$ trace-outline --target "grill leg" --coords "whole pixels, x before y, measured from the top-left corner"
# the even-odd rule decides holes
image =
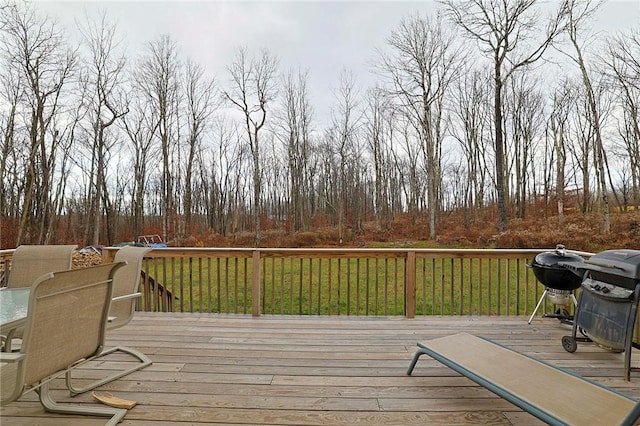
[[[531,324],[532,321],[541,305],[545,299],[548,291],[545,287],[545,289],[534,310],[528,322],[528,324]]]

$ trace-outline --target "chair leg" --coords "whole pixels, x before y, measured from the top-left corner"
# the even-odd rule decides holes
[[[406,373],[407,375],[411,375],[414,368],[418,360],[421,355],[426,354],[420,349],[418,349],[415,354],[409,367]]]
[[[127,412],[127,410],[108,407],[95,406],[95,407],[61,404],[53,400],[48,387],[49,383],[43,383],[36,391],[39,395],[40,402],[47,412],[70,414],[89,415],[105,417],[110,417],[110,420],[106,424],[106,426],[115,426],[123,419]]]
[[[105,384],[106,384],[146,367],[152,364],[152,360],[143,353],[134,349],[124,346],[120,346],[105,350],[95,357],[86,360],[66,371],[66,384],[72,396],[87,392]],[[116,352],[124,352],[138,359],[140,362],[130,368],[122,370],[104,379],[99,380],[85,387],[75,387],[72,383],[72,373],[75,368],[89,361],[93,361]]]

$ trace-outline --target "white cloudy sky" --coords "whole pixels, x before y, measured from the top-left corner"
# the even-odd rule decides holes
[[[376,58],[375,48],[384,46],[385,39],[405,16],[417,12],[424,16],[435,14],[439,5],[434,1],[210,1],[78,1],[45,1],[37,3],[37,8],[56,17],[66,26],[73,27],[76,19],[83,20],[85,15],[95,16],[97,11],[104,10],[109,18],[115,22],[128,47],[129,57],[160,34],[170,34],[177,42],[184,55],[200,63],[221,81],[226,78],[225,67],[230,64],[233,54],[239,46],[246,46],[250,52],[265,48],[280,58],[281,68],[298,67],[309,70],[310,92],[319,115],[325,115],[333,99],[332,90],[336,87],[340,70],[345,69],[353,71],[362,87],[366,87],[373,79],[369,72],[369,63]],[[614,0],[606,3],[599,13],[596,25],[598,30],[611,33],[640,25],[640,0]]]

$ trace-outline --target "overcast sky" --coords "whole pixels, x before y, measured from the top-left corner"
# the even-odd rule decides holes
[[[66,2],[45,1],[37,3],[37,8],[59,19],[61,23],[70,28],[74,28],[74,20],[83,20],[86,14],[93,17],[102,9],[115,24],[128,47],[129,57],[133,57],[149,42],[161,34],[169,34],[177,43],[183,55],[200,63],[222,83],[228,78],[225,71],[238,47],[245,46],[253,53],[265,48],[280,58],[281,70],[296,66],[309,71],[309,89],[318,118],[327,116],[341,69],[353,70],[361,87],[366,88],[373,80],[369,65],[376,56],[375,48],[383,46],[386,38],[403,17],[419,11],[422,16],[434,15],[439,6],[435,1],[223,1],[112,1],[104,2],[94,1]],[[596,25],[599,30],[610,34],[640,26],[640,0],[616,0],[607,2],[599,13]]]

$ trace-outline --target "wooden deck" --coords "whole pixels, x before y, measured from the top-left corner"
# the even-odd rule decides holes
[[[612,353],[588,344],[579,344],[577,353],[564,352],[560,340],[571,328],[554,319],[537,318],[528,326],[526,317],[434,317],[410,319],[399,317],[385,318],[261,316],[137,313],[132,323],[108,334],[108,345],[125,344],[142,350],[154,360],[153,365],[99,389],[120,397],[137,401],[138,405],[129,411],[121,425],[151,426],[156,425],[251,424],[286,425],[455,425],[483,424],[504,425],[540,425],[537,419],[426,356],[421,357],[412,376],[406,376],[406,370],[414,353],[416,342],[461,331],[480,335],[640,398],[640,373],[632,373],[631,383],[623,380],[623,354]],[[34,392],[0,410],[1,425],[103,425],[105,419],[48,414],[43,411]],[[88,394],[70,398],[62,380],[58,379],[53,383],[54,395],[61,401],[97,405]],[[79,378],[97,378],[100,371],[115,367],[127,358],[113,357],[96,368],[78,371]],[[640,364],[640,358],[634,353],[633,365]]]

